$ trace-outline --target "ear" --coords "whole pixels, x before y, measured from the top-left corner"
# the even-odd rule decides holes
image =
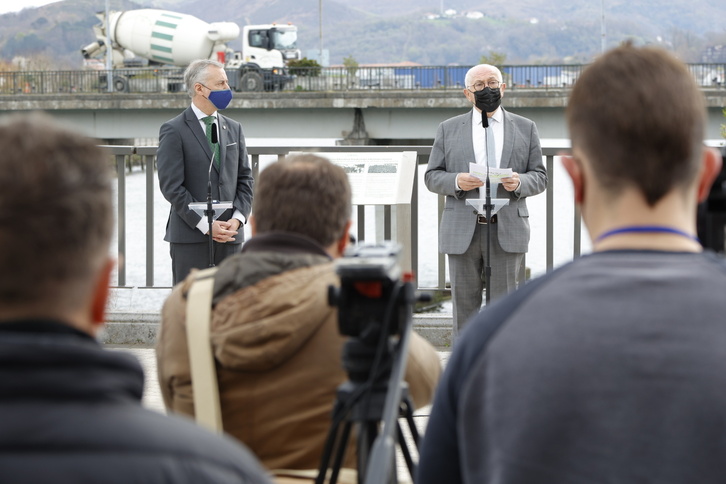
[[[340,239],[336,242],[335,247],[337,254],[334,255],[334,257],[339,257],[343,255],[348,244],[350,240],[349,230],[352,224],[352,220],[349,220],[346,225],[343,233]]]
[[[701,202],[705,201],[709,194],[710,189],[715,179],[720,173],[723,161],[721,155],[716,149],[705,147],[704,146],[702,156],[702,165],[699,175],[697,189],[698,187],[698,201]]]
[[[475,101],[473,93],[472,93],[465,87],[463,90],[463,92],[466,98],[471,104],[475,104]]]
[[[251,234],[252,236],[256,235],[257,231],[256,226],[256,220],[254,214],[250,214],[248,221],[250,225]]]
[[[91,305],[91,322],[94,327],[100,327],[105,321],[105,314],[110,291],[110,286],[111,276],[116,264],[114,259],[108,258],[101,268],[97,282],[93,290]]]
[[[576,203],[582,203],[584,196],[584,187],[585,183],[582,168],[578,159],[573,156],[567,155],[562,156],[562,164],[572,181],[574,193],[574,198]]]

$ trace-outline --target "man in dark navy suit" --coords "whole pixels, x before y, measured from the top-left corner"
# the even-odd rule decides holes
[[[192,99],[191,106],[175,118],[163,124],[160,130],[157,160],[160,188],[164,197],[172,204],[166,230],[165,240],[169,242],[172,261],[173,284],[183,281],[192,268],[206,268],[209,264],[209,226],[207,218],[188,208],[189,202],[204,202],[207,198],[208,181],[211,177],[212,199],[222,201],[232,201],[234,208],[225,212],[213,223],[212,232],[215,265],[228,256],[239,251],[243,237],[242,226],[250,215],[253,193],[253,180],[242,129],[239,123],[217,112],[227,107],[232,96],[223,64],[210,60],[199,60],[191,63],[184,74],[185,84]],[[216,143],[210,142],[210,131],[216,131]]]

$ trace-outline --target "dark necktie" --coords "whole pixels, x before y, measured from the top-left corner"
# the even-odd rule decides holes
[[[215,121],[215,116],[207,116],[202,118],[202,120],[206,126],[206,137],[214,157],[215,166],[219,167],[220,163],[220,154],[219,143],[212,143],[212,126]]]

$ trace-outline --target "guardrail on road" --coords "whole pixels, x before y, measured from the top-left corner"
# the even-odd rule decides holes
[[[157,68],[147,67],[104,70],[47,71],[14,71],[0,72],[0,95],[45,94],[63,95],[70,94],[123,92],[128,93],[158,93],[179,92],[184,90],[181,68]],[[392,66],[382,66],[290,68],[290,72],[295,78],[281,89],[287,91],[347,91],[380,89],[385,90],[456,90],[464,88],[464,77],[470,66]],[[540,90],[567,89],[572,86],[586,65],[513,65],[500,67],[508,89],[536,89]],[[723,88],[726,84],[726,64],[689,64],[689,68],[697,82],[704,88]],[[112,89],[108,89],[108,79],[111,79]],[[257,86],[262,89],[262,82]]]

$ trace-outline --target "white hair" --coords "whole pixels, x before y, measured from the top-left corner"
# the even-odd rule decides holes
[[[474,66],[468,70],[465,76],[465,86],[471,86],[472,77],[474,76],[474,72],[478,70],[483,68],[487,68],[495,72],[497,78],[500,83],[504,82],[503,81],[503,77],[501,71],[495,66],[487,64],[481,64]]]

